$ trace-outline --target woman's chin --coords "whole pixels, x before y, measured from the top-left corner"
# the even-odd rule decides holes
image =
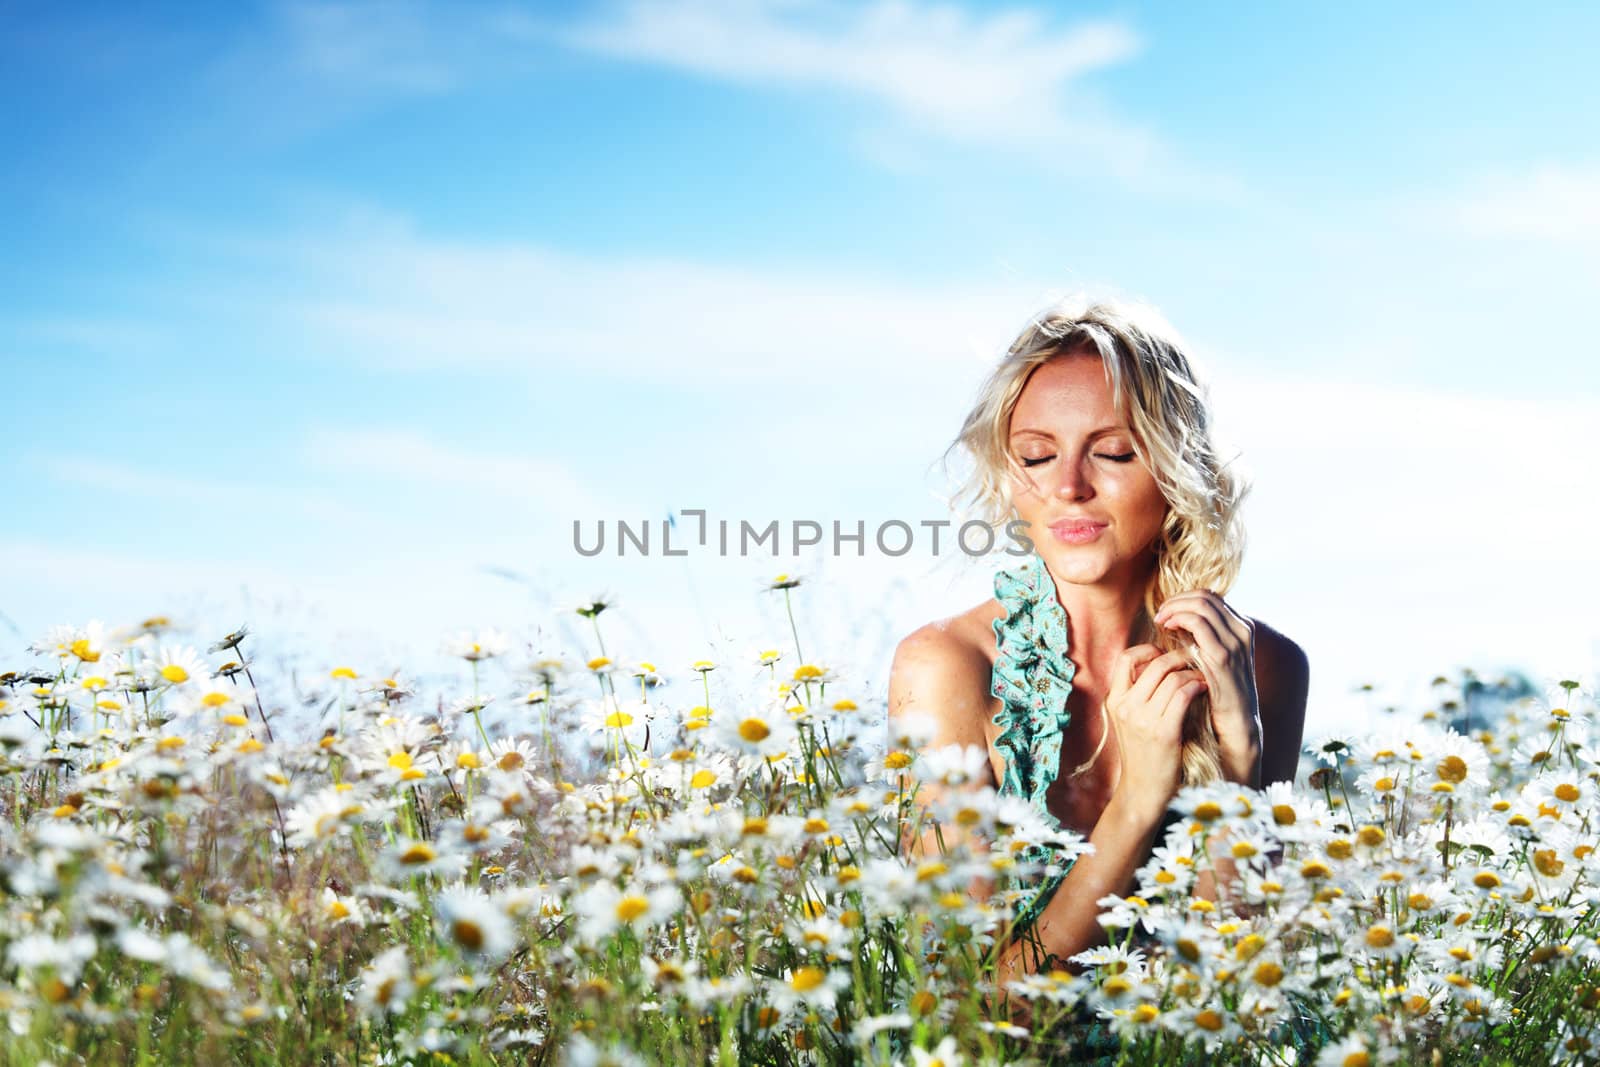
[[[1104,579],[1108,572],[1107,562],[1100,553],[1064,546],[1052,546],[1040,550],[1040,554],[1052,575],[1059,581],[1065,581],[1077,584],[1090,584]]]

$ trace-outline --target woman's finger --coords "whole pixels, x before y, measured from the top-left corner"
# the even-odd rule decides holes
[[[1198,648],[1208,660],[1211,667],[1222,668],[1231,663],[1237,654],[1230,641],[1238,641],[1230,632],[1226,640],[1217,632],[1217,624],[1210,618],[1193,611],[1179,609],[1169,614],[1163,625],[1168,628],[1181,627],[1188,630],[1195,638]]]
[[[1196,683],[1204,685],[1203,675],[1196,669],[1175,670],[1166,677],[1150,698],[1149,706],[1156,711],[1157,717],[1163,720],[1171,711],[1176,696],[1184,689]]]
[[[1149,644],[1141,644],[1125,649],[1119,656],[1112,674],[1110,695],[1116,696],[1128,690],[1140,675],[1143,666],[1160,654],[1160,648]]]
[[[1175,721],[1181,724],[1192,701],[1207,688],[1204,679],[1197,676],[1186,681],[1172,694],[1163,708],[1162,715],[1162,722]]]
[[[1189,667],[1188,651],[1180,649],[1168,652],[1154,659],[1147,665],[1130,691],[1131,696],[1141,702],[1149,702],[1158,686],[1162,684],[1171,672]]]
[[[1167,599],[1157,611],[1155,620],[1158,625],[1166,621],[1172,611],[1184,608],[1195,611],[1210,618],[1220,631],[1230,632],[1248,646],[1253,629],[1253,622],[1236,611],[1220,596],[1208,590],[1196,590],[1178,594]]]

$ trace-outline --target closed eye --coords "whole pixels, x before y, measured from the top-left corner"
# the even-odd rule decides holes
[[[1132,461],[1136,454],[1132,452],[1121,454],[1094,454],[1099,458],[1103,458],[1120,463],[1126,463]],[[1025,458],[1021,460],[1023,467],[1033,467],[1049,461],[1057,457],[1052,455],[1035,458]]]

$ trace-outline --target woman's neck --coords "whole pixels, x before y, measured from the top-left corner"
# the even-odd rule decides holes
[[[1086,673],[1085,683],[1106,681],[1118,655],[1128,647],[1151,639],[1148,619],[1145,613],[1144,595],[1148,580],[1089,585],[1059,582],[1051,575],[1059,602],[1068,615],[1070,655],[1078,670]]]

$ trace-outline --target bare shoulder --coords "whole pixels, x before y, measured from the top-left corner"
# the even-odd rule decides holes
[[[1303,649],[1286,635],[1258,619],[1252,619],[1254,634],[1254,654],[1258,704],[1262,726],[1263,784],[1275,781],[1292,781],[1298,764],[1303,735],[1309,684],[1309,660]]]
[[[981,622],[986,606],[982,605],[967,612],[921,626],[898,642],[890,674],[888,708],[890,716],[928,715],[936,725],[935,743],[983,744],[983,717],[990,701],[990,675],[993,659],[982,637]]]
[[[1309,678],[1309,660],[1303,649],[1286,635],[1259,619],[1252,619],[1254,630],[1254,650],[1258,688],[1262,681],[1272,682],[1275,688],[1294,685],[1297,681],[1302,683]]]

